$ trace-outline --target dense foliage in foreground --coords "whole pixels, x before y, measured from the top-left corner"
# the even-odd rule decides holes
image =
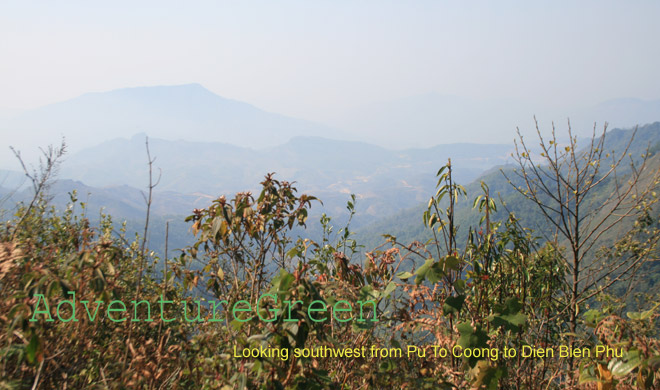
[[[188,217],[198,242],[174,257],[159,259],[147,250],[144,242],[114,231],[110,216],[94,227],[75,209],[80,206],[72,193],[71,207],[58,214],[43,197],[17,211],[16,218],[6,223],[0,233],[0,376],[0,388],[143,388],[147,389],[206,388],[210,389],[253,388],[273,389],[438,388],[456,389],[621,388],[651,389],[660,387],[660,345],[657,328],[657,297],[646,297],[646,311],[628,312],[611,290],[609,280],[626,274],[629,284],[647,261],[657,257],[658,219],[654,212],[655,194],[647,191],[634,218],[621,221],[631,226],[603,255],[602,267],[579,282],[584,295],[572,295],[566,251],[551,241],[543,241],[511,215],[499,222],[489,218],[498,206],[485,185],[473,205],[484,216],[461,243],[457,239],[453,207],[465,191],[453,182],[450,164],[438,173],[438,189],[423,217],[435,238],[425,243],[399,244],[396,237],[386,236],[384,244],[360,257],[348,226],[334,232],[330,218],[323,216],[324,236],[319,242],[289,236],[294,228],[304,226],[314,197],[298,194],[292,184],[266,176],[260,194],[240,193],[231,199],[222,197]],[[69,306],[58,304],[71,297],[67,292],[74,291],[79,301],[172,301],[164,316],[178,317],[176,306],[207,319],[214,316],[202,302],[220,299],[233,303],[269,294],[279,298],[259,314],[278,313],[277,319],[267,323],[251,312],[219,322],[143,321],[144,313],[128,311],[124,322],[114,322],[101,315],[93,322],[78,312],[79,321],[46,321],[45,315],[35,316],[39,293],[48,299],[52,316],[70,317]],[[288,355],[287,359],[272,356],[236,357],[243,349],[266,347],[292,350],[323,347],[403,350],[403,356],[362,356],[351,358]],[[345,311],[331,321],[314,321],[309,314],[309,303],[322,300],[329,307],[342,300],[353,302],[360,299],[378,302],[377,322],[348,322]],[[528,347],[558,350],[560,346],[590,352],[552,357],[526,356],[520,353]],[[435,351],[484,351],[479,356],[436,355]],[[620,351],[612,355],[595,354],[597,347]],[[300,301],[284,316],[285,302]],[[517,356],[503,357],[503,350],[517,350]],[[617,264],[633,264],[625,269],[617,269]],[[353,212],[355,198],[347,206]]]

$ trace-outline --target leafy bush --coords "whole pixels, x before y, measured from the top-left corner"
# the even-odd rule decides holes
[[[498,206],[485,183],[473,206],[483,215],[480,224],[470,229],[465,242],[458,242],[453,206],[466,192],[452,180],[451,163],[438,173],[438,190],[422,217],[435,238],[405,246],[391,236],[380,246],[360,256],[348,225],[334,233],[329,216],[322,215],[323,236],[319,242],[293,237],[292,229],[304,226],[315,197],[299,195],[293,184],[266,175],[259,196],[240,192],[229,200],[222,196],[187,218],[197,241],[174,258],[160,259],[143,249],[138,236],[131,242],[122,231],[116,232],[108,215],[95,227],[75,209],[81,205],[72,193],[70,207],[60,214],[41,195],[28,207],[21,207],[0,233],[0,324],[1,388],[134,388],[157,389],[195,388],[216,389],[247,388],[275,389],[436,388],[532,389],[545,388],[656,388],[660,383],[657,373],[660,357],[655,308],[625,315],[610,302],[584,312],[579,327],[572,329],[566,303],[567,267],[562,248],[538,238],[511,214],[502,222],[491,218]],[[76,313],[76,321],[48,321],[48,316],[71,319],[73,293],[77,302],[169,302],[159,320],[148,322],[149,312],[126,310],[126,321],[116,322],[104,314],[88,321],[89,310]],[[656,221],[646,220],[614,247],[611,257],[628,253],[651,253]],[[542,358],[521,352],[553,349],[561,345],[582,349],[617,348],[620,355]],[[362,322],[354,312],[341,311],[342,302],[373,301]],[[260,310],[232,311],[240,301],[254,303],[264,296],[269,298]],[[328,350],[354,349],[351,358],[333,357]],[[270,353],[244,357],[243,352],[269,349]],[[219,315],[209,303],[225,300]],[[346,207],[354,213],[354,196]],[[191,319],[181,320],[181,307]],[[596,297],[605,297],[605,290],[597,290]],[[518,351],[515,355],[503,356],[504,351]],[[580,309],[595,303],[586,300]],[[162,318],[180,318],[168,323]]]

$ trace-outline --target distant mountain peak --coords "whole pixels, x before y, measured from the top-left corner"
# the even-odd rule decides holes
[[[157,100],[170,99],[189,99],[193,97],[235,102],[248,105],[250,104],[226,98],[216,94],[198,83],[189,83],[188,84],[145,86],[139,86],[122,88],[106,91],[86,93],[78,97],[61,103],[79,100],[110,97],[119,99],[128,97],[132,98]]]
[[[0,121],[0,132],[12,135],[3,141],[25,151],[33,147],[33,139],[39,139],[42,146],[58,143],[63,134],[73,151],[119,137],[130,138],[137,133],[148,134],[153,137],[171,140],[182,139],[199,142],[217,142],[252,148],[263,148],[281,145],[296,136],[332,136],[330,128],[307,121],[267,112],[247,103],[219,96],[197,82],[179,85],[141,86],[85,94],[69,100],[27,111],[16,117]]]
[[[147,133],[143,132],[140,132],[135,134],[130,138],[130,142],[143,141],[148,137]]]

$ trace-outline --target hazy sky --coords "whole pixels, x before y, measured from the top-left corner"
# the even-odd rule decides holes
[[[497,97],[532,100],[548,106],[587,105],[618,97],[660,98],[660,2],[656,1],[420,1],[191,1],[1,1],[0,6],[0,108],[25,109],[71,98],[83,93],[134,86],[178,84],[196,82],[222,96],[245,101],[273,112],[322,121],[353,107],[431,92],[480,99]]]

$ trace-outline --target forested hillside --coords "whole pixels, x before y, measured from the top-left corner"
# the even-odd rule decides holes
[[[535,140],[519,139],[513,156],[518,168],[493,170],[465,188],[456,182],[454,161],[438,168],[435,188],[425,206],[386,220],[361,236],[323,216],[314,238],[304,233],[320,200],[271,173],[262,178],[259,190],[217,195],[204,206],[192,210],[185,222],[195,238],[180,251],[171,251],[168,225],[147,213],[142,228],[120,229],[109,214],[92,223],[77,196],[70,196],[68,207],[59,210],[51,204],[56,187],[48,186],[65,151],[56,147],[45,150],[42,168],[28,174],[33,196],[16,207],[0,229],[0,322],[0,388],[287,389],[387,388],[502,389],[651,389],[660,387],[660,342],[655,272],[660,234],[657,191],[660,184],[659,122],[633,131],[614,131],[560,144],[555,135]],[[146,238],[151,230],[168,237],[161,255],[152,252]],[[150,156],[150,178],[144,200],[151,207],[157,178]],[[346,195],[349,222],[360,200]],[[634,307],[626,302],[633,294],[639,301]],[[646,287],[631,294],[642,280]]]
[[[507,180],[506,175],[515,179],[512,174],[515,167],[511,158],[508,166],[495,167],[482,174],[479,178],[468,183],[459,180],[458,183],[464,185],[468,195],[457,200],[456,216],[459,234],[465,237],[470,226],[476,226],[480,217],[479,212],[473,208],[473,198],[482,193],[481,182],[486,184],[492,197],[503,204],[492,215],[493,220],[505,220],[511,212],[527,227],[534,229],[539,236],[547,236],[552,234],[552,227],[543,219],[541,214],[532,204],[525,202],[523,198]],[[414,240],[426,241],[432,237],[432,233],[426,228],[420,216],[428,206],[425,201],[414,207],[397,213],[356,231],[356,238],[370,247],[381,241],[381,235],[386,233],[397,237],[401,242],[408,243]],[[660,150],[660,122],[638,127],[628,153],[638,161],[648,151],[650,172],[660,168],[660,161],[657,154]],[[605,150],[612,151],[614,155],[621,155],[634,129],[614,129],[607,132],[605,139]],[[597,200],[611,189],[604,184],[592,194],[591,203],[595,207]],[[629,164],[621,164],[620,174],[629,174]],[[578,147],[583,148],[588,147],[590,140],[578,140]],[[518,180],[514,184],[519,185],[522,183]]]

